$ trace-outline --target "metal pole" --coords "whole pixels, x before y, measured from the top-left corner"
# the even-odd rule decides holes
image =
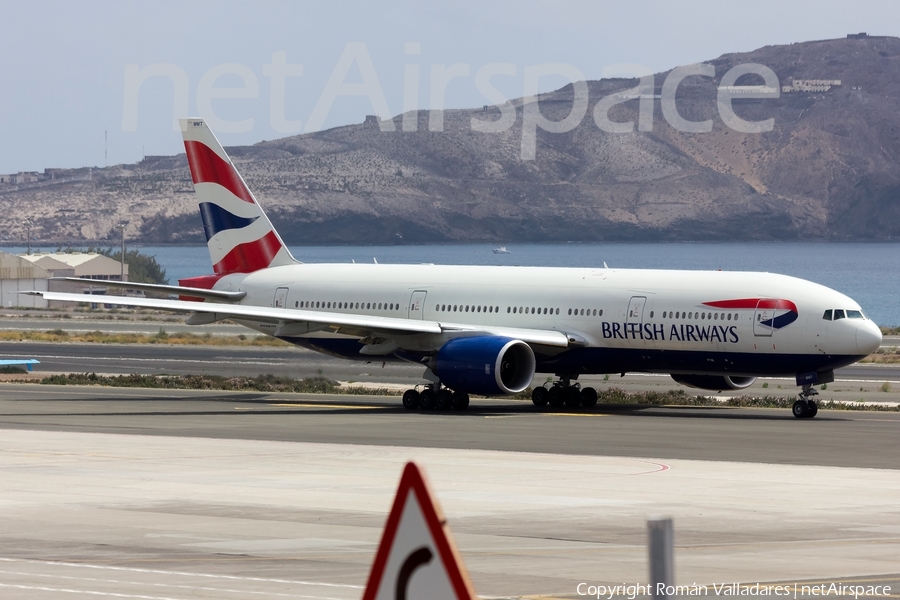
[[[655,600],[669,600],[672,596],[670,587],[674,585],[673,544],[674,538],[672,518],[656,518],[647,521],[648,533],[650,592],[651,597]]]
[[[125,281],[125,225],[124,223],[120,225],[121,231],[121,268],[120,281]]]

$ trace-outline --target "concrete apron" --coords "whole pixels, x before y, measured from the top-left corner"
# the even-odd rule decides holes
[[[450,525],[478,593],[484,596],[575,595],[577,584],[645,584],[647,577],[646,518],[672,515],[675,525],[676,584],[787,581],[896,573],[900,564],[900,471],[871,469],[559,455],[532,453],[10,430],[0,435],[0,597],[57,598],[63,592],[173,599],[235,597],[256,591],[283,598],[359,598],[404,464],[411,459],[424,466]]]

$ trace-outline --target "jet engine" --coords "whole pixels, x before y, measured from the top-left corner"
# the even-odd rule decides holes
[[[444,344],[433,359],[431,366],[432,370],[440,379],[442,384],[456,391],[486,395],[497,395],[514,394],[525,390],[532,381],[535,373],[536,363],[532,349],[523,341],[504,337],[481,336],[454,339]]]
[[[700,389],[722,391],[728,389],[743,389],[748,387],[756,381],[756,377],[721,376],[707,375],[695,375],[671,374],[671,377],[678,383],[687,386]]]

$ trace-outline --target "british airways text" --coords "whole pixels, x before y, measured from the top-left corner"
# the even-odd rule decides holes
[[[603,339],[615,339],[632,340],[698,342],[705,341],[725,343],[737,343],[739,339],[736,325],[725,326],[717,325],[672,324],[667,334],[664,324],[601,322]]]

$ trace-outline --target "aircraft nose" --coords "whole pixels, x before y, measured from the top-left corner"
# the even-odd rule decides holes
[[[870,321],[866,321],[861,323],[857,330],[856,339],[858,349],[861,354],[868,355],[872,353],[880,347],[882,340],[882,335],[880,330],[874,322]]]

